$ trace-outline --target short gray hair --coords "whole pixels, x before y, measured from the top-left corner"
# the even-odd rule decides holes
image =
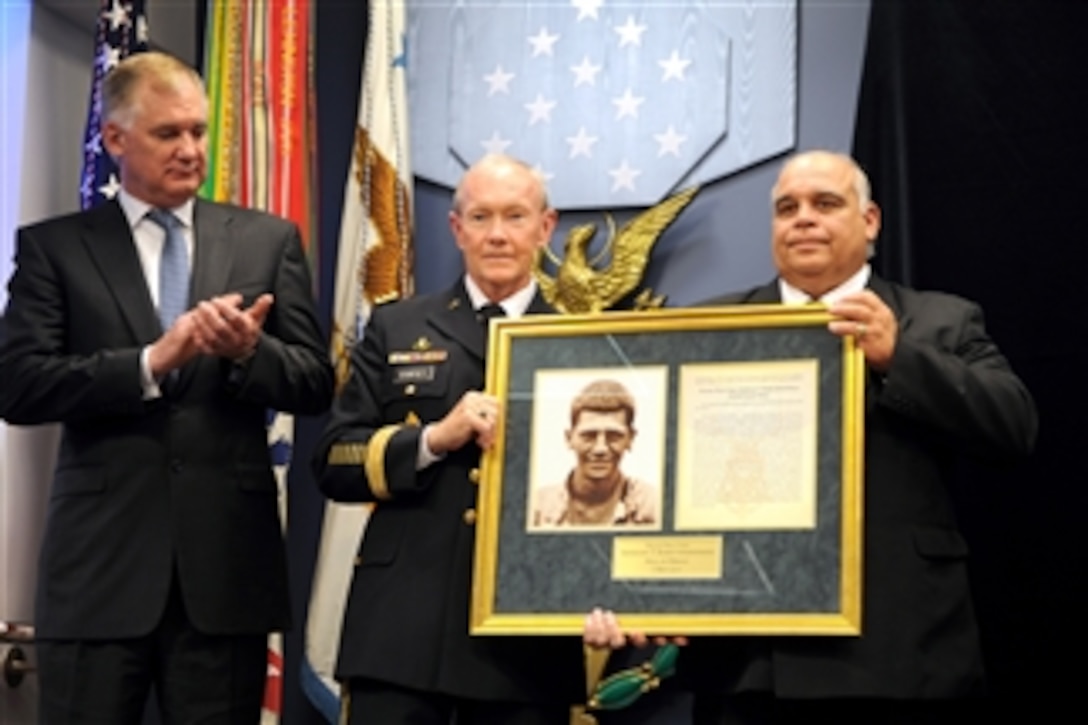
[[[202,77],[191,67],[175,57],[165,53],[150,51],[130,55],[115,66],[104,78],[102,86],[102,119],[128,128],[135,117],[141,110],[138,89],[143,82],[152,84],[156,87],[176,87],[180,78],[188,80],[205,92]]]
[[[852,170],[854,175],[853,186],[861,208],[867,207],[872,201],[871,185],[868,176],[854,158],[844,153],[821,149],[813,149],[808,151],[798,152],[788,157],[782,165],[783,170],[790,165],[810,156],[829,156],[839,160],[848,165]],[[771,202],[773,206],[777,192],[777,180],[771,191]]]
[[[464,188],[467,178],[474,172],[482,168],[508,166],[518,167],[529,173],[539,190],[542,204],[541,210],[546,212],[550,207],[547,191],[547,183],[543,174],[540,170],[517,158],[506,154],[496,153],[488,153],[470,166],[463,174],[454,191],[451,210],[456,214],[460,213],[464,199]]]

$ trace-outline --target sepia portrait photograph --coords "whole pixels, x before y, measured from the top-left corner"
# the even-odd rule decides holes
[[[561,370],[537,370],[535,377],[530,462],[528,532],[575,533],[605,530],[614,528],[656,530],[661,528],[667,377],[667,366],[643,366]]]

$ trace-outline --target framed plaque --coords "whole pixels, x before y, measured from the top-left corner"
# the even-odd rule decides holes
[[[743,306],[588,315],[553,315],[491,321],[487,389],[505,403],[496,443],[484,457],[481,472],[470,630],[474,635],[581,634],[585,614],[598,605],[616,612],[627,629],[658,634],[860,634],[864,364],[852,337],[839,338],[828,331],[829,314],[824,306]]]

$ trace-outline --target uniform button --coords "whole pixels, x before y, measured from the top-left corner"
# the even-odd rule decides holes
[[[417,389],[415,384],[409,384],[405,386],[404,393],[410,396],[415,395]]]
[[[478,484],[480,481],[480,470],[477,466],[469,470],[468,476],[469,480],[474,484]]]
[[[476,510],[471,508],[465,510],[463,514],[463,519],[466,524],[472,526],[476,521],[477,515]]]

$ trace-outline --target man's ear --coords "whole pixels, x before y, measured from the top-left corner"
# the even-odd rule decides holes
[[[882,217],[880,207],[874,202],[870,201],[868,206],[863,214],[865,220],[866,228],[867,240],[872,244],[878,236],[881,226]]]
[[[123,155],[125,137],[125,129],[115,122],[107,121],[101,126],[101,140],[103,147],[115,162],[119,157]]]
[[[542,234],[540,242],[537,246],[543,247],[549,244],[558,222],[558,213],[554,208],[550,208],[544,211],[542,222]]]

